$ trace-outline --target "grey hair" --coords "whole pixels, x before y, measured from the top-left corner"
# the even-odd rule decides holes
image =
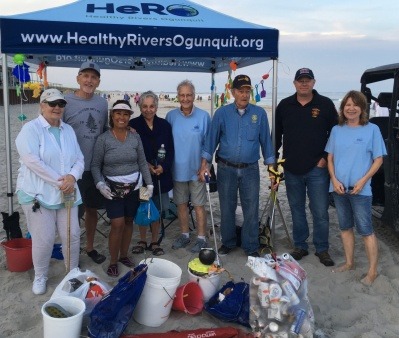
[[[178,94],[181,88],[182,87],[186,86],[190,87],[193,93],[194,98],[195,96],[195,87],[191,81],[189,80],[184,80],[178,84],[177,88],[177,92]]]
[[[144,99],[148,98],[152,98],[157,109],[158,107],[158,96],[152,91],[146,91],[141,94],[138,103],[140,109],[143,103]]]

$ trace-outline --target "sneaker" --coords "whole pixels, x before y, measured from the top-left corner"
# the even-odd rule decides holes
[[[184,235],[180,235],[173,243],[172,245],[172,249],[177,249],[186,247],[190,242],[190,239],[188,238]]]
[[[301,260],[303,257],[308,255],[308,251],[301,248],[294,248],[294,249],[290,254],[296,261]]]
[[[202,248],[204,248],[208,247],[206,240],[201,239],[197,239],[194,245],[190,250],[193,253],[198,253],[200,252]]]
[[[218,250],[219,257],[220,256],[226,256],[232,249],[233,248],[229,248],[224,245],[222,245]]]
[[[326,266],[334,266],[334,262],[331,258],[327,250],[322,252],[316,253],[314,254],[319,258],[320,262]]]
[[[259,253],[256,251],[257,252],[253,252],[249,254],[247,255],[249,256],[256,257],[260,257]]]
[[[32,292],[36,295],[41,295],[45,293],[46,293],[46,288],[47,280],[48,278],[43,275],[37,277],[35,277],[32,288]]]

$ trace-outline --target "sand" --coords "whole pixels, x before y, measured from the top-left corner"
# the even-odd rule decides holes
[[[380,249],[379,276],[370,288],[361,284],[360,280],[367,269],[368,263],[361,238],[356,236],[355,256],[356,260],[356,270],[339,273],[333,273],[331,268],[323,266],[314,254],[314,246],[310,244],[309,255],[299,262],[308,274],[308,294],[315,316],[315,337],[399,337],[399,285],[398,248],[396,235],[375,220]],[[19,273],[8,271],[4,249],[0,249],[0,337],[43,337],[43,324],[41,307],[51,296],[54,290],[65,276],[64,262],[52,259],[50,268],[47,293],[40,296],[33,295],[31,288],[34,274],[33,269]],[[227,325],[204,312],[194,317],[182,312],[172,311],[168,320],[161,327],[154,328],[141,325],[131,319],[125,333],[144,333],[227,326]],[[161,258],[169,260],[179,265],[183,271],[181,284],[188,282],[187,263],[196,256],[183,249],[172,251],[171,246],[174,239],[179,233],[179,225],[177,219],[167,229],[162,245],[166,254]],[[38,105],[11,106],[12,171],[14,187],[19,164],[14,143],[15,138],[22,125],[17,117],[22,113],[28,116],[28,121],[37,116]],[[247,258],[241,249],[237,249],[221,259],[222,266],[229,271],[236,281],[243,280],[249,283],[252,273],[245,265]],[[8,211],[8,201],[6,197],[6,178],[4,132],[4,110],[1,106],[0,115],[0,147],[1,151],[0,172],[0,207],[1,211]],[[337,265],[343,264],[344,258],[335,208],[330,207],[330,253]],[[92,262],[84,252],[80,257],[81,268],[93,271],[103,280],[112,285],[116,284],[117,280],[106,275],[107,261],[99,265]],[[276,213],[276,243],[277,253],[281,254],[290,250],[289,243],[283,230],[281,216]],[[283,183],[278,194],[283,216],[291,234],[291,217]],[[262,165],[261,180],[260,211],[263,210],[269,195],[267,173]],[[211,202],[215,225],[220,223],[220,214],[217,193],[212,193]],[[97,233],[94,246],[103,254],[108,255],[107,239]],[[178,104],[160,100],[159,116],[164,116],[166,112]],[[26,222],[22,211],[14,198],[13,208],[21,213],[21,225],[23,233],[27,233]],[[107,235],[109,227],[101,221],[98,228]],[[210,104],[208,100],[197,104],[209,110]],[[242,220],[242,213],[239,207],[237,213],[237,226]],[[131,255],[136,263],[143,259],[144,255]],[[135,227],[133,245],[138,239],[138,232]],[[228,278],[227,274],[222,274],[222,283],[227,282]],[[6,237],[4,230],[0,229],[0,240]],[[87,329],[82,327],[82,337],[87,336]],[[85,243],[84,235],[81,237],[81,248]],[[207,224],[211,227],[210,213]],[[209,238],[210,246],[213,242],[213,238]],[[123,267],[121,273],[129,271]],[[135,117],[139,114],[136,107]]]

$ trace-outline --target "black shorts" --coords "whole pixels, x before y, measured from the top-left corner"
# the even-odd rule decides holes
[[[81,179],[77,181],[78,186],[82,197],[83,204],[85,207],[99,209],[105,209],[105,199],[98,189],[95,186],[93,177],[91,171],[84,171]]]
[[[139,190],[135,190],[130,194],[121,199],[105,200],[105,205],[107,213],[107,218],[111,219],[123,217],[130,217],[134,218],[137,212],[137,210],[140,204],[139,197]]]

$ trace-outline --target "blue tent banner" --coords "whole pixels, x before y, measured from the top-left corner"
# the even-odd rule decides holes
[[[173,0],[154,2],[137,2],[133,5],[129,5],[127,0],[103,1],[82,0],[64,6],[35,12],[0,18],[1,52],[9,54],[22,53],[30,55],[33,63],[46,62],[49,66],[66,67],[78,67],[79,63],[88,59],[103,59],[104,63],[99,63],[102,68],[123,69],[216,72],[228,70],[231,59],[243,61],[240,67],[278,58],[278,30],[246,22],[217,12],[189,1],[179,1],[177,5]],[[106,64],[105,57],[112,61]],[[222,62],[228,58],[230,62]]]

